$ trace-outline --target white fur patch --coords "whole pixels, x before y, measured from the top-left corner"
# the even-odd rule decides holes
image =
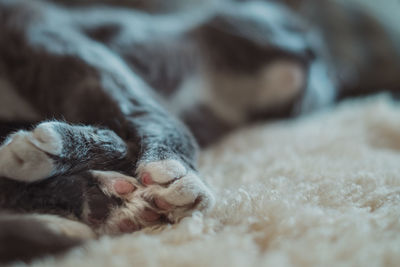
[[[201,75],[193,75],[186,78],[177,90],[171,97],[168,101],[167,107],[170,112],[178,116],[184,114],[185,112],[202,103],[207,102],[209,89],[210,87],[206,79]]]
[[[52,128],[50,123],[41,123],[33,132],[19,131],[8,137],[8,138],[0,148],[0,176],[11,178],[16,180],[30,182],[35,181],[49,177],[53,173],[54,167],[52,159],[48,157],[47,153],[58,155],[62,149],[62,141],[60,136]]]
[[[275,106],[291,100],[300,92],[305,83],[305,74],[302,66],[294,62],[281,60],[270,64],[262,70],[258,77],[259,84],[259,88],[256,93],[253,103],[255,107],[261,109],[270,106]]]
[[[205,75],[204,79],[208,79],[207,86],[198,90],[203,91],[202,97],[199,102],[205,104],[211,108],[218,117],[234,125],[245,123],[250,112],[268,110],[288,102],[297,96],[306,83],[305,71],[302,66],[296,61],[284,60],[278,60],[267,65],[258,72],[248,75],[244,74],[240,75],[236,75],[229,72],[217,71],[209,70]]]
[[[152,196],[158,197],[166,201],[177,208],[167,215],[171,221],[175,222],[188,215],[194,211],[188,207],[198,201],[196,208],[198,210],[205,211],[213,207],[215,201],[214,196],[210,189],[209,189],[195,172],[186,170],[186,169],[178,160],[162,160],[139,165],[138,170],[139,177],[145,173],[149,173],[152,177],[153,181],[160,184],[164,184],[173,181],[168,187],[162,187],[157,184],[147,186],[149,192]]]
[[[177,160],[163,160],[142,164],[140,164],[137,170],[140,178],[146,171],[151,175],[153,180],[157,183],[167,183],[175,179],[183,177],[187,172],[186,168]]]
[[[60,136],[56,131],[53,126],[55,122],[45,122],[38,125],[34,130],[31,135],[30,141],[38,148],[44,151],[53,155],[57,155],[61,154],[63,147],[62,140]]]
[[[194,203],[200,198],[199,203],[196,209],[203,211],[212,207],[215,201],[212,193],[208,187],[204,183],[194,172],[189,172],[189,173],[172,184],[167,188],[159,192],[160,197],[169,203],[175,206],[180,207]],[[180,215],[175,213],[171,216],[175,220]]]

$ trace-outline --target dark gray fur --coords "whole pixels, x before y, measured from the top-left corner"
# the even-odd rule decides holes
[[[55,232],[47,227],[41,222],[32,218],[17,217],[3,212],[0,217],[0,239],[2,242],[0,245],[0,264],[4,264],[15,261],[21,261],[28,262],[38,257],[45,255],[54,255],[62,253],[69,249],[80,245],[83,241],[76,238],[71,238]]]

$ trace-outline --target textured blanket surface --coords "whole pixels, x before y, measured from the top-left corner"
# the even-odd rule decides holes
[[[206,216],[196,214],[178,224],[155,230],[146,230],[118,237],[103,237],[58,258],[51,257],[35,262],[35,266],[230,266],[400,266],[400,106],[384,95],[363,100],[350,101],[326,111],[289,121],[272,122],[253,126],[236,132],[217,145],[202,153],[200,163],[202,173],[218,194],[218,201],[214,210]]]

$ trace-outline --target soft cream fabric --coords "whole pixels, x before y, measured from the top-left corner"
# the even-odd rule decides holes
[[[35,266],[214,266],[222,267],[245,266],[400,266],[400,107],[383,95],[369,99],[348,102],[332,109],[296,120],[268,123],[238,131],[201,155],[201,169],[206,179],[215,189],[219,198],[214,211],[205,217],[198,214],[184,220],[179,224],[149,233],[139,232],[115,238],[106,237],[89,243],[85,248],[79,248],[58,259],[49,258],[35,263]]]

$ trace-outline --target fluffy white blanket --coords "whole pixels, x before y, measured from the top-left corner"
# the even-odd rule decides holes
[[[267,123],[238,131],[201,155],[201,171],[215,190],[219,199],[213,212],[205,216],[196,214],[176,225],[153,231],[142,231],[114,238],[106,237],[90,242],[83,248],[78,248],[59,258],[48,258],[35,262],[36,266],[219,266],[400,266],[400,107],[384,95],[368,99],[347,102],[332,109],[294,120]]]

